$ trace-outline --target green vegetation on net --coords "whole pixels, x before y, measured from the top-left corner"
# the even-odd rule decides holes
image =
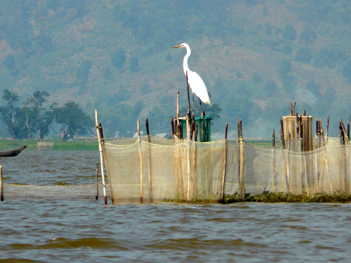
[[[351,194],[343,192],[338,191],[331,194],[324,192],[313,194],[308,194],[306,193],[298,195],[294,194],[269,192],[261,193],[256,195],[252,195],[249,193],[245,193],[245,198],[244,202],[254,202],[277,203],[281,202],[294,203],[306,203],[310,202],[329,203],[347,203],[351,202]],[[240,194],[236,193],[232,195],[227,195],[220,201],[217,203],[227,204],[243,202]],[[164,199],[163,202],[188,203],[199,203],[204,204],[211,203],[215,203],[214,201],[204,200],[196,200],[189,202],[180,198],[175,199]]]
[[[299,203],[315,202],[336,203],[347,203],[351,201],[351,194],[343,192],[334,192],[333,194],[329,194],[324,192],[313,194],[309,194],[305,193],[300,195],[284,193],[267,192],[256,195],[252,195],[249,193],[245,193],[245,202],[266,202],[271,203],[280,202]],[[236,193],[233,195],[226,195],[220,203],[226,204],[231,203],[242,202],[240,194]]]

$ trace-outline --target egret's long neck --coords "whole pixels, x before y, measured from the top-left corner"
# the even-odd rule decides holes
[[[186,46],[185,47],[187,52],[185,56],[184,55],[183,63],[183,67],[184,73],[186,76],[186,72],[189,71],[188,63],[188,59],[191,54],[191,52],[190,47]]]

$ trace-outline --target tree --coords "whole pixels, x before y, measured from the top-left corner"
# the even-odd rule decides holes
[[[23,114],[25,111],[16,105],[20,98],[20,96],[15,93],[5,88],[4,93],[2,98],[7,102],[5,106],[0,106],[0,117],[2,121],[6,124],[7,130],[13,139],[24,138],[28,137],[26,133],[29,130],[27,129],[29,125],[25,126],[26,118],[23,116],[28,116],[28,114]]]
[[[68,101],[64,106],[58,108],[56,104],[52,104],[53,113],[55,117],[56,122],[62,125],[61,131],[63,131],[63,142],[70,138],[74,138],[75,135],[82,135],[87,133],[89,128],[92,127],[92,119],[87,115],[83,111],[78,104],[72,101]]]
[[[49,97],[49,93],[45,91],[35,91],[32,97],[27,99],[25,103],[23,104],[27,107],[25,107],[26,110],[31,113],[33,126],[35,127],[35,131],[39,131],[39,137],[42,141],[43,138],[49,134],[49,127],[53,121],[54,117],[53,112],[52,105],[50,106],[50,110],[44,111],[46,109],[42,106],[47,102],[47,98]]]

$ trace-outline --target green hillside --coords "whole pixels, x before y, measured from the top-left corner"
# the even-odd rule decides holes
[[[176,91],[180,91],[183,106],[186,106],[186,86],[181,63],[186,50],[172,49],[172,46],[185,42],[193,48],[188,67],[200,74],[212,96],[211,101],[222,109],[220,119],[214,120],[213,132],[223,132],[225,123],[229,120],[229,129],[234,133],[238,117],[243,118],[244,136],[259,137],[269,137],[272,129],[279,129],[279,121],[282,115],[289,114],[289,101],[297,101],[297,112],[307,111],[310,115],[324,119],[331,114],[331,133],[337,136],[337,123],[342,117],[345,121],[350,115],[349,109],[351,72],[350,44],[351,4],[346,0],[311,0],[307,1],[269,0],[204,1],[198,0],[142,0],[138,1],[118,0],[41,0],[37,1],[21,0],[3,0],[0,12],[0,90],[9,89],[26,98],[36,90],[50,92],[50,100],[62,104],[70,100],[77,101],[92,118],[96,108],[107,135],[129,136],[136,131],[136,119],[149,118],[151,133],[170,132],[170,116],[175,114]],[[2,136],[6,136],[2,128]]]

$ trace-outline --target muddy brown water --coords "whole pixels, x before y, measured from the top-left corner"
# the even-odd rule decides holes
[[[0,203],[0,262],[183,262],[349,262],[351,254],[351,206],[347,204],[281,204],[243,203],[228,205],[211,204],[205,205],[161,203],[150,205],[132,205],[104,206],[102,197],[97,202],[94,197],[94,185],[95,166],[99,161],[98,151],[63,151],[43,152],[25,151],[15,158],[0,158],[5,178],[5,201]]]

